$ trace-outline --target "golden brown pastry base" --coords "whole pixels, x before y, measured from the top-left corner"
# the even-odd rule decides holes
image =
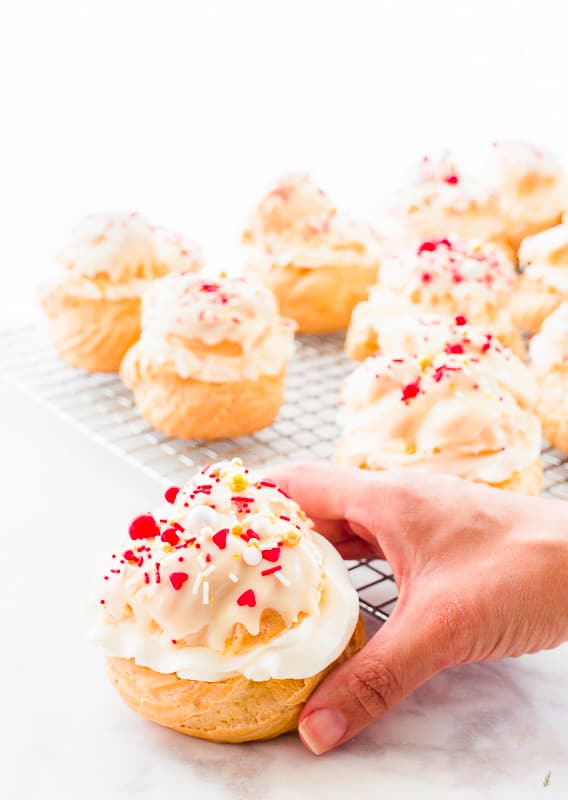
[[[503,482],[499,483],[491,483],[485,484],[493,487],[529,495],[536,495],[541,491],[543,480],[543,465],[540,456],[533,464],[518,472],[514,473],[510,478]],[[337,446],[334,459],[337,463],[353,466],[352,462],[344,459],[342,449],[341,439]],[[358,465],[358,468],[368,470],[374,470],[364,462]]]
[[[44,291],[40,295],[40,301],[47,318],[48,326],[48,335],[61,358],[71,366],[93,372],[117,372],[123,357],[126,352],[140,336],[140,297],[117,299],[102,298],[98,299],[86,298],[68,294],[63,286]]]
[[[521,275],[518,286],[511,298],[509,307],[515,324],[518,328],[531,333],[537,333],[545,319],[565,301],[568,300],[568,296],[552,288],[545,286],[542,282],[530,279]]]
[[[120,371],[123,382],[134,392],[135,402],[142,417],[156,429],[169,436],[190,439],[212,440],[224,438],[233,438],[252,433],[270,425],[278,415],[284,396],[285,370],[276,376],[262,375],[258,379],[221,383],[212,383],[181,377],[167,368],[142,369],[139,361],[137,347],[133,346],[124,359]]]
[[[251,272],[254,277],[272,290],[276,295],[281,315],[295,320],[298,325],[298,332],[309,334],[322,334],[345,330],[348,326],[352,310],[360,302],[366,299],[369,287],[376,282],[379,266],[364,267],[354,264],[342,267],[331,266],[311,269],[292,266],[275,267],[269,272]]]
[[[153,721],[187,735],[218,742],[240,742],[269,739],[296,729],[301,710],[310,695],[332,668],[359,650],[365,642],[364,626],[361,616],[355,631],[348,645],[339,659],[317,675],[306,679],[269,680],[255,683],[242,676],[212,683],[180,679],[176,674],[161,674],[145,667],[137,666],[132,659],[107,658],[109,676],[124,701],[135,711]]]
[[[514,222],[510,220],[506,220],[506,234],[507,240],[511,247],[517,252],[523,239],[536,234],[558,224],[562,221],[562,214],[558,213],[544,220],[526,220]]]
[[[537,379],[539,390],[539,395],[536,406],[535,411],[542,424],[544,436],[551,446],[563,452],[568,454],[568,367],[558,367],[545,374],[537,373]]]

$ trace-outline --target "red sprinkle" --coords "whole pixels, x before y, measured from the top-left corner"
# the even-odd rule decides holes
[[[160,569],[160,564],[158,561],[155,565],[155,571],[156,583],[160,584],[161,580]]]
[[[446,177],[445,176],[444,181],[448,184],[454,184],[452,185],[458,184],[459,180],[458,176],[456,175],[450,175]]]
[[[151,514],[137,516],[129,526],[129,535],[131,539],[135,540],[139,539],[154,538],[160,534],[159,528],[155,520]]]
[[[467,320],[465,316],[460,314],[459,314],[455,316],[455,324],[459,326],[462,326],[467,324]]]
[[[180,487],[171,486],[166,490],[164,495],[167,502],[173,504],[175,501],[180,490]]]
[[[226,528],[218,531],[212,536],[212,541],[220,550],[224,550],[226,548],[227,538],[230,529]]]
[[[246,530],[247,531],[241,533],[240,538],[246,542],[248,542],[251,538],[253,539],[260,540],[260,539],[259,535],[252,529],[250,528]]]
[[[283,568],[279,565],[269,568],[260,572],[262,576],[267,576],[279,571]]]
[[[144,574],[144,580],[146,585],[150,583],[150,578],[148,573],[146,571]]]
[[[246,589],[237,599],[237,605],[242,606],[255,607],[256,603],[256,599],[254,591],[251,589]]]
[[[203,283],[200,287],[200,291],[205,292],[214,292],[220,289],[221,288],[219,284],[211,283]]]
[[[266,480],[261,480],[257,485],[262,486],[270,488],[277,488],[276,484],[270,481]]]
[[[415,398],[419,394],[420,390],[420,378],[417,378],[415,382],[408,384],[402,388],[402,395],[401,397],[402,401],[407,402],[411,399]]]
[[[426,272],[423,272],[421,278],[422,282],[427,283],[431,281],[432,280],[432,276],[430,273]]]
[[[133,550],[130,549],[123,552],[123,557],[127,562],[135,564],[138,566],[141,566],[143,562],[143,558],[137,555]]]
[[[174,528],[170,528],[166,530],[161,534],[161,540],[172,546],[178,545],[180,539]]]
[[[445,349],[445,353],[450,354],[464,354],[464,349],[462,345],[458,343],[459,344],[448,344]]]
[[[268,561],[273,563],[277,561],[280,557],[281,547],[272,547],[274,548],[269,548],[261,551],[264,559]]]
[[[188,573],[184,572],[176,572],[170,574],[169,578],[171,583],[174,590],[179,591],[182,587],[189,577]]]

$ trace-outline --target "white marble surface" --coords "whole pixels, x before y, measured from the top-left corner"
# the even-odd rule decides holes
[[[568,645],[551,652],[501,663],[460,667],[437,677],[379,723],[338,752],[318,758],[309,755],[293,735],[268,743],[238,746],[209,744],[180,736],[138,718],[123,705],[105,679],[102,656],[86,642],[85,609],[98,567],[120,528],[159,490],[155,484],[37,407],[17,391],[0,383],[1,461],[3,528],[0,593],[4,634],[0,670],[4,688],[1,707],[0,796],[6,800],[72,800],[194,798],[248,800],[368,798],[564,798],[568,796]],[[542,785],[550,770],[550,786]]]

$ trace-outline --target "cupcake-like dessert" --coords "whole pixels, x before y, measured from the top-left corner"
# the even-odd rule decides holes
[[[297,321],[299,332],[320,334],[343,330],[347,327],[353,307],[366,296],[368,288],[376,280],[379,263],[379,241],[370,226],[336,210],[327,196],[304,175],[291,175],[283,180],[264,197],[252,216],[243,235],[243,241],[247,248],[245,271],[274,291],[282,314]]]
[[[488,166],[488,182],[499,199],[500,211],[503,218],[507,242],[517,250],[522,240],[526,238],[559,223],[563,212],[568,208],[568,189],[563,169],[552,154],[528,143],[512,141],[505,141],[492,143]]]
[[[517,280],[514,266],[501,247],[495,244],[462,239],[452,236],[441,239],[424,241],[417,245],[399,245],[384,257],[377,286],[372,288],[368,300],[358,305],[354,310],[346,341],[346,349],[351,358],[361,360],[379,350],[378,334],[384,318],[396,314],[419,314],[429,312],[454,315],[463,314],[470,322],[490,331],[504,344],[519,355],[524,355],[524,343],[514,324],[507,306]]]
[[[139,213],[126,214],[99,214],[88,217],[76,228],[70,241],[59,254],[58,261],[62,268],[60,275],[40,287],[40,300],[47,319],[49,336],[62,359],[72,366],[92,372],[116,372],[125,353],[140,335],[140,306],[142,294],[153,280],[177,269],[196,271],[202,266],[200,250],[194,244],[174,234],[155,229]]]
[[[552,446],[568,454],[568,302],[565,302],[545,320],[539,333],[532,338],[530,344],[530,354],[533,370],[537,379],[538,395],[536,410],[542,424],[544,435]]]
[[[568,301],[568,222],[562,223],[525,239],[519,250],[519,261],[523,272],[516,289],[511,298],[510,307],[513,318],[518,327],[532,333],[537,332],[545,319],[565,301]]]
[[[392,327],[385,338],[387,352],[369,358],[346,379],[342,390],[341,437],[335,454],[338,462],[362,468],[379,470],[400,467],[429,472],[450,473],[465,479],[534,495],[541,488],[542,468],[540,453],[541,425],[532,410],[536,397],[536,387],[529,369],[491,334],[485,334],[459,316],[450,324],[434,316],[417,320],[410,317],[408,329]]]
[[[384,233],[394,240],[417,240],[445,238],[449,233],[465,238],[502,242],[504,238],[504,227],[497,194],[484,184],[463,173],[449,153],[445,152],[438,157],[424,156],[410,180],[409,185],[397,193],[384,221]]]
[[[99,600],[100,615],[94,637],[106,652],[109,676],[127,705],[151,720],[188,735],[220,742],[239,742],[271,738],[295,729],[303,704],[331,668],[361,648],[365,638],[356,595],[341,557],[330,543],[313,529],[313,524],[294,501],[270,481],[262,479],[236,460],[208,465],[180,490],[173,487],[165,491],[167,503],[154,514],[143,514],[131,523],[128,537],[116,548],[101,586]]]
[[[254,432],[272,423],[282,405],[287,364],[293,352],[294,322],[280,317],[274,296],[269,289],[243,278],[203,277],[187,274],[174,273],[154,282],[144,296],[142,306],[142,332],[139,340],[126,354],[120,372],[122,380],[134,392],[135,402],[141,414],[153,427],[169,436],[207,440],[234,437]]]

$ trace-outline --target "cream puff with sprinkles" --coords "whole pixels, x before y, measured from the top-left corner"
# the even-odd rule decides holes
[[[206,440],[234,437],[251,433],[272,424],[283,401],[285,379],[288,362],[293,352],[295,323],[279,315],[275,299],[270,290],[247,279],[174,273],[155,282],[143,298],[141,335],[139,341],[126,353],[120,372],[123,382],[133,391],[136,404],[142,416],[156,429],[170,436]]]
[[[271,738],[295,729],[304,703],[328,671],[362,647],[365,638],[357,597],[342,559],[333,546],[316,532],[303,511],[277,485],[246,469],[238,459],[206,466],[182,488],[172,487],[166,491],[166,504],[156,512],[141,515],[130,524],[129,534],[112,554],[98,597],[99,614],[93,640],[106,652],[109,677],[126,703],[148,719],[188,735],[220,742],[239,742]]]
[[[246,252],[245,272],[274,291],[282,314],[296,320],[300,332],[317,334],[343,330],[347,327],[353,307],[366,297],[368,288],[376,281],[379,264],[379,239],[370,226],[335,208],[325,193],[311,182],[307,175],[291,175],[282,179],[261,201],[249,220],[243,235]]]
[[[530,357],[533,370],[537,379],[538,393],[536,412],[542,423],[544,435],[551,445],[564,453],[568,453],[568,302],[565,302],[545,320],[539,333],[532,338],[530,344]]]
[[[384,336],[390,351],[366,359],[345,381],[342,391],[340,418],[341,436],[336,449],[336,461],[361,468],[380,470],[399,467],[428,472],[450,473],[465,479],[529,494],[537,494],[542,484],[542,464],[540,455],[541,427],[533,409],[536,398],[536,385],[530,370],[491,334],[482,332],[459,316],[451,323],[432,316],[413,321],[414,328],[392,329]]]
[[[385,317],[400,314],[420,314],[425,312],[465,316],[470,322],[490,331],[505,345],[521,356],[525,353],[524,344],[507,307],[518,280],[513,264],[499,245],[450,236],[442,239],[428,240],[418,243],[394,246],[383,258],[378,284],[371,289],[369,298],[354,309],[346,341],[346,349],[349,356],[359,361],[379,350],[378,332]]]
[[[87,217],[74,231],[71,239],[58,256],[61,273],[40,286],[40,301],[47,320],[48,335],[61,358],[71,366],[94,372],[117,372],[125,352],[140,336],[141,296],[153,280],[175,270],[196,271],[202,267],[201,252],[195,244],[178,235],[154,227],[139,213],[97,214]]]

